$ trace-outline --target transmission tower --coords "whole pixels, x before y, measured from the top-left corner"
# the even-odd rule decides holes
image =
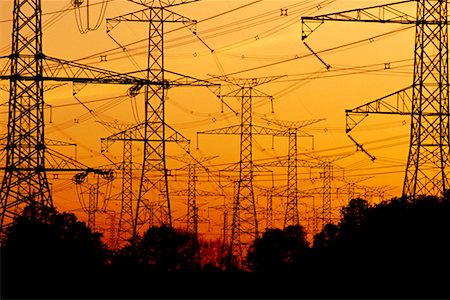
[[[10,81],[8,120],[5,171],[0,192],[1,207],[0,230],[9,225],[15,215],[19,214],[23,206],[29,203],[39,203],[46,206],[53,206],[49,183],[45,171],[81,171],[89,168],[48,148],[48,143],[45,138],[44,121],[44,81],[69,81],[86,84],[91,83],[108,83],[134,85],[144,85],[147,81],[127,75],[49,57],[44,54],[42,47],[41,0],[15,0],[13,12],[12,47],[11,55],[6,60],[5,66],[0,69],[0,79]]]
[[[345,183],[344,185],[339,187],[338,190],[341,191],[346,191],[348,195],[348,197],[347,197],[349,201],[356,198],[358,196],[357,195],[361,196],[361,193],[357,194],[356,191],[359,190],[365,190],[366,187],[358,184],[359,183],[372,178],[372,176],[366,176],[368,177],[364,177],[347,179],[344,178],[342,181]]]
[[[276,125],[287,131],[287,135],[289,139],[288,146],[288,153],[287,160],[283,162],[278,160],[278,166],[283,166],[287,165],[288,175],[286,205],[284,223],[284,228],[291,225],[295,226],[300,225],[298,206],[298,146],[297,148],[298,137],[313,137],[299,129],[324,120],[322,119],[303,121],[287,121],[275,120],[263,118],[265,120],[270,124]]]
[[[333,163],[350,155],[339,155],[319,157],[315,155],[306,154],[307,156],[316,160],[317,161],[312,162],[308,160],[303,164],[313,169],[318,169],[319,177],[312,177],[310,178],[313,183],[317,179],[321,179],[322,183],[321,187],[302,191],[304,195],[309,196],[316,194],[321,195],[322,200],[322,204],[319,212],[318,213],[314,197],[314,203],[313,207],[314,213],[314,225],[313,223],[314,232],[317,232],[322,229],[328,223],[332,223],[332,198],[333,190],[332,183],[335,178],[335,169],[339,169],[343,172],[343,168],[337,166]],[[343,177],[343,175],[339,177]]]
[[[136,165],[133,161],[133,153],[132,149],[133,133],[130,129],[132,126],[123,124],[103,122],[102,120],[102,124],[111,129],[120,131],[106,138],[101,138],[101,153],[107,152],[111,143],[115,141],[123,141],[122,161],[118,169],[122,170],[122,180],[121,191],[116,197],[120,199],[121,203],[117,233],[116,243],[115,247],[118,248],[126,243],[133,237],[134,223],[134,214],[133,207],[137,202],[137,196],[133,188],[133,171],[140,169],[140,165]]]
[[[209,172],[208,168],[203,165],[203,163],[217,157],[202,157],[196,158],[191,155],[185,155],[173,157],[171,155],[170,157],[175,159],[186,164],[186,165],[178,170],[188,170],[188,189],[179,191],[175,191],[171,194],[176,195],[187,196],[187,211],[186,215],[187,223],[187,231],[195,235],[195,237],[198,237],[198,229],[199,217],[198,212],[199,206],[197,202],[197,196],[221,196],[221,194],[211,192],[197,189],[197,184],[198,180],[197,171],[199,167],[205,171]]]
[[[214,86],[213,84],[166,70],[164,66],[164,23],[181,23],[195,33],[196,22],[169,10],[170,7],[194,2],[198,0],[142,1],[138,4],[144,5],[144,9],[113,18],[107,20],[107,34],[121,22],[149,22],[148,43],[148,56],[146,72],[146,78],[151,82],[159,82],[155,85],[145,85],[144,99],[145,103],[145,120],[135,127],[137,137],[132,140],[144,143],[143,157],[140,181],[134,226],[134,237],[138,234],[142,226],[147,222],[145,215],[154,200],[149,197],[162,197],[165,204],[159,207],[162,211],[159,223],[172,226],[172,222],[168,183],[168,171],[166,163],[166,142],[175,142],[182,144],[186,152],[189,152],[189,140],[166,123],[165,118],[165,99],[168,87],[181,85],[192,86]],[[166,80],[166,73],[177,75],[178,79],[172,81]],[[150,195],[153,190],[154,194]]]
[[[105,213],[111,190],[111,184],[115,176],[113,171],[106,167],[104,172],[95,172],[95,182],[88,182],[87,177],[90,172],[87,171],[80,173],[74,175],[73,180],[77,187],[79,200],[83,210],[88,214],[88,220],[87,225],[92,231],[96,231],[96,213]],[[84,198],[84,194],[88,194],[88,198],[87,205]],[[99,198],[103,193],[103,199],[101,206]],[[106,186],[103,192],[99,191],[102,186]],[[100,182],[100,178],[105,179],[104,181]]]
[[[258,225],[253,187],[254,167],[252,156],[252,143],[253,135],[271,135],[273,136],[283,134],[282,131],[260,126],[254,125],[252,121],[252,99],[257,97],[268,98],[272,101],[272,97],[255,89],[255,87],[274,81],[283,76],[264,77],[247,79],[221,76],[217,78],[236,86],[238,88],[222,96],[227,97],[239,98],[241,101],[241,124],[233,126],[199,132],[197,134],[227,134],[240,135],[240,147],[239,178],[233,204],[233,212],[231,234],[228,263],[228,267],[240,267],[248,247],[253,240],[258,237]]]
[[[448,45],[448,2],[444,0],[412,0],[322,15],[302,18],[303,30],[302,38],[305,38],[325,21],[373,22],[415,25],[414,69],[412,86],[406,88],[352,109],[346,110],[347,122],[347,134],[369,114],[411,114],[410,141],[402,195],[413,198],[422,195],[427,195],[443,197],[448,189],[449,181],[449,161],[448,156],[450,152],[449,125],[450,117],[449,102]],[[416,3],[416,16],[412,16],[404,12],[398,7],[409,3]]]

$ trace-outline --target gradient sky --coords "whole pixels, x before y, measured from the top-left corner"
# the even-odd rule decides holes
[[[371,115],[350,134],[376,159],[372,161],[369,156],[358,150],[345,133],[345,111],[411,85],[413,65],[414,29],[403,25],[326,22],[305,41],[331,68],[327,68],[301,41],[301,17],[385,3],[390,1],[273,1],[204,0],[171,8],[175,12],[197,21],[196,35],[181,24],[165,24],[165,66],[167,70],[202,79],[210,79],[212,74],[243,78],[278,76],[284,77],[256,88],[273,97],[273,109],[268,99],[253,99],[254,124],[269,126],[262,118],[294,121],[326,119],[303,130],[314,137],[314,144],[310,138],[299,138],[299,153],[331,160],[345,155],[335,163],[333,187],[339,188],[342,194],[333,196],[333,206],[337,209],[348,201],[345,190],[346,183],[362,181],[358,185],[386,190],[386,198],[400,196],[408,150],[410,121],[408,117]],[[105,20],[144,8],[124,0],[109,0],[102,19],[102,1],[89,0],[89,25],[93,30],[87,30],[87,2],[78,10],[74,10],[69,0],[42,0],[43,22],[43,49],[47,55],[120,72],[129,72],[146,69],[148,23],[121,23],[107,35]],[[72,84],[68,83],[45,93],[45,101],[54,108],[46,111],[46,137],[75,144],[77,159],[90,167],[111,163],[100,154],[100,139],[111,134],[99,121],[133,124],[143,120],[143,96],[138,96],[133,102],[126,94],[128,86],[88,85],[77,94],[78,100],[72,96]],[[228,107],[222,108],[220,100],[205,87],[174,87],[167,92],[166,121],[191,141],[191,151],[195,157],[213,157],[204,164],[215,171],[239,160],[239,136],[199,135],[199,149],[197,149],[197,132],[240,124],[239,119],[230,108],[239,112],[240,102],[234,98],[224,98]],[[287,138],[255,136],[253,154],[255,164],[287,155]],[[53,185],[55,204],[62,209],[69,210],[80,208],[71,178],[74,174],[62,174],[57,181],[49,177]],[[12,1],[2,0],[0,12],[0,56],[6,56],[11,52]],[[202,223],[202,231],[218,232],[220,215],[214,207],[222,204],[233,193],[230,186],[227,196],[198,198],[201,216],[206,217],[216,214],[215,223]],[[321,188],[322,182],[318,169],[299,168],[299,190]],[[316,206],[321,203],[321,195],[301,199],[300,211],[304,220],[310,217],[313,198]],[[173,175],[170,190],[187,189],[185,171],[173,171]],[[185,198],[173,197],[174,219],[179,220],[186,211]],[[199,183],[199,189],[218,192],[216,171],[209,181]],[[110,160],[117,162],[121,159],[122,146],[116,142],[107,154]],[[275,169],[275,186],[286,186],[286,170]],[[266,174],[256,174],[255,186],[271,186],[271,177]],[[0,95],[2,104],[8,102],[7,83],[2,81]],[[170,145],[167,153],[173,157],[183,153],[177,145]],[[7,121],[7,106],[2,106],[0,124],[4,129]],[[68,146],[57,150],[70,156],[75,156],[75,147]],[[257,189],[256,196],[259,206],[265,207],[265,197]],[[273,207],[281,212],[284,199],[276,198]],[[168,165],[171,170],[184,165],[170,158]],[[134,150],[137,162],[143,146],[137,144]],[[120,206],[118,201],[110,201],[109,208],[116,211]],[[237,88],[224,84],[221,89],[225,93]],[[113,194],[119,191],[120,181],[114,184]],[[413,13],[415,7],[404,6]]]

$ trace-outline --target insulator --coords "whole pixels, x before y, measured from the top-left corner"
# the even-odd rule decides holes
[[[87,175],[86,173],[77,173],[79,174],[75,174],[72,179],[75,184],[82,184],[84,181]]]
[[[72,6],[77,7],[81,6],[83,4],[84,0],[73,0],[71,1],[72,5]]]

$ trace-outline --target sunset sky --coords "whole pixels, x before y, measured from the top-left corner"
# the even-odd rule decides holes
[[[217,76],[248,78],[281,76],[276,80],[255,88],[273,98],[273,107],[268,99],[254,98],[253,103],[253,124],[271,127],[263,118],[290,121],[325,119],[302,129],[315,138],[298,138],[300,158],[314,157],[335,161],[333,186],[340,194],[332,196],[336,211],[348,201],[346,186],[351,183],[386,191],[385,198],[400,196],[409,144],[410,117],[371,115],[349,134],[376,160],[358,150],[345,131],[346,125],[345,111],[410,86],[413,78],[414,27],[404,25],[327,22],[302,42],[301,17],[381,4],[389,1],[326,0],[320,1],[248,0],[204,0],[169,8],[174,12],[197,21],[196,34],[181,24],[165,23],[165,69],[204,80]],[[143,70],[147,67],[147,51],[148,23],[122,22],[107,34],[105,20],[145,8],[125,0],[87,0],[76,10],[69,0],[42,0],[43,48],[46,55],[122,73]],[[136,124],[143,120],[143,94],[131,100],[127,93],[128,86],[88,85],[73,97],[71,82],[45,92],[45,102],[53,107],[46,111],[46,138],[78,145],[56,148],[61,152],[89,166],[101,166],[122,160],[122,145],[118,142],[111,146],[105,158],[101,153],[100,139],[113,134],[100,122],[115,122],[119,124]],[[199,175],[198,189],[217,192],[218,196],[198,197],[202,220],[213,219],[211,223],[201,223],[201,233],[220,232],[221,212],[217,207],[232,200],[233,185],[226,188],[226,196],[218,186],[219,170],[239,161],[239,136],[196,134],[203,131],[239,124],[240,99],[225,97],[226,106],[206,87],[174,87],[168,90],[166,102],[166,122],[190,140],[191,153],[198,158],[211,157],[203,164],[211,170],[211,176]],[[254,135],[253,159],[256,164],[287,157],[287,138]],[[63,210],[75,210],[81,208],[71,179],[74,173],[63,173],[56,181],[50,173],[55,205]],[[0,57],[11,53],[12,1],[1,0],[0,5]],[[320,169],[299,168],[299,187],[300,191],[323,187]],[[170,191],[187,189],[186,171],[178,170],[184,164],[170,158],[167,164],[172,173]],[[258,187],[272,186],[271,175],[255,173],[255,197],[260,207],[265,207],[265,197]],[[0,125],[6,133],[8,91],[8,82],[3,80],[0,84]],[[321,194],[300,199],[301,222],[310,220],[313,201],[317,207],[322,202]],[[175,225],[183,226],[182,217],[186,212],[186,197],[172,196]],[[286,169],[274,168],[273,184],[282,190],[287,180]],[[174,156],[184,153],[179,146],[170,144],[167,155]],[[281,214],[285,200],[278,197],[274,202],[274,208]],[[223,95],[237,88],[214,79],[222,85]],[[143,147],[137,142],[133,149],[137,163]],[[107,209],[119,211],[120,201],[110,201]],[[121,184],[119,178],[113,185],[112,195],[118,193]],[[304,42],[329,66],[329,70],[308,48]],[[414,3],[403,6],[414,14]],[[8,60],[0,59],[0,69],[4,67]],[[80,219],[86,219],[86,214],[80,213]],[[168,80],[176,77],[166,74]],[[145,76],[142,71],[135,76]],[[372,201],[381,201],[375,196]]]

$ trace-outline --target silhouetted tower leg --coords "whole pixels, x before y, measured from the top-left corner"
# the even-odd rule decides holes
[[[284,229],[288,226],[294,225],[300,225],[299,219],[298,204],[298,177],[297,160],[298,162],[297,153],[297,129],[289,129],[289,139],[288,170],[288,179],[286,211],[284,223]]]
[[[89,194],[88,209],[87,214],[88,212],[88,221],[87,226],[93,231],[97,230],[96,229],[96,214],[98,207],[97,208],[98,196],[98,186],[94,184],[90,184],[92,185],[89,185]]]
[[[14,0],[12,43],[11,68],[8,120],[5,171],[0,192],[1,206],[1,217],[0,231],[2,231],[5,224],[9,223],[15,212],[20,213],[21,208],[28,203],[37,202],[46,206],[53,206],[49,186],[46,175],[45,168],[44,116],[43,81],[42,77],[43,67],[41,11],[41,0]]]
[[[360,123],[367,114],[388,114],[411,115],[411,125],[409,151],[406,167],[403,189],[403,196],[414,198],[421,195],[426,195],[443,197],[448,189],[449,181],[449,162],[448,158],[450,149],[449,112],[448,45],[448,2],[440,0],[417,0],[416,5],[416,16],[412,17],[397,7],[411,2],[406,1],[311,17],[302,17],[304,28],[302,36],[304,39],[325,21],[375,22],[414,25],[416,26],[414,57],[414,74],[411,99],[404,89],[350,110],[346,110],[347,118],[347,133]],[[315,23],[315,27],[307,24],[307,22]]]
[[[266,229],[271,229],[274,227],[273,224],[273,189],[270,189],[267,193],[267,203],[266,222]]]
[[[136,198],[133,189],[133,172],[132,149],[132,144],[131,135],[127,130],[125,133],[123,148],[122,181],[121,208],[119,218],[117,236],[116,240],[118,244],[118,246],[128,240],[133,236],[134,225],[133,202]]]
[[[198,209],[196,201],[196,184],[197,180],[196,171],[196,164],[189,164],[188,167],[189,172],[188,187],[188,194],[187,217],[187,231],[193,233],[196,237],[198,234]]]
[[[332,222],[332,201],[331,196],[332,172],[333,166],[331,162],[325,161],[323,165],[323,178],[322,197],[323,199],[321,217],[321,225],[320,229],[323,229],[324,226]]]
[[[416,36],[414,56],[414,71],[410,147],[406,168],[406,172],[403,190],[403,194],[407,196],[430,195],[442,196],[449,187],[449,156],[450,152],[449,135],[449,111],[448,36],[447,10],[448,2],[440,0],[432,1],[417,1],[417,15]]]

